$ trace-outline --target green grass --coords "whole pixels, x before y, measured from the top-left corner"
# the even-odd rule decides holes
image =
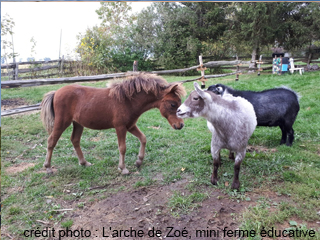
[[[42,125],[38,113],[29,115],[16,115],[2,118],[1,155],[2,159],[1,176],[1,192],[3,208],[2,223],[12,235],[17,236],[25,229],[34,229],[42,225],[35,220],[50,221],[60,226],[74,224],[66,219],[63,214],[54,210],[64,207],[63,202],[75,202],[80,210],[89,202],[103,199],[120,191],[129,191],[136,188],[147,187],[156,187],[187,179],[186,191],[175,191],[164,205],[171,210],[173,215],[188,214],[209,196],[193,189],[209,188],[213,191],[220,191],[230,198],[238,202],[247,201],[253,193],[268,191],[278,195],[281,199],[275,206],[270,196],[262,196],[257,203],[238,214],[242,216],[241,228],[259,231],[264,227],[268,229],[289,222],[294,218],[300,220],[299,224],[320,221],[320,182],[320,109],[319,105],[320,95],[319,72],[307,72],[303,75],[295,74],[278,75],[262,74],[259,78],[256,74],[240,75],[240,81],[234,82],[235,76],[208,80],[206,85],[223,83],[238,89],[260,90],[285,85],[301,94],[300,111],[294,125],[295,139],[293,147],[279,146],[281,132],[279,128],[258,127],[248,142],[254,147],[267,149],[267,151],[248,152],[241,166],[240,178],[241,187],[239,192],[234,192],[225,183],[233,180],[233,163],[228,160],[228,152],[224,149],[221,154],[223,164],[219,171],[219,185],[211,186],[212,161],[210,150],[211,135],[206,125],[206,121],[201,118],[185,120],[185,127],[179,131],[173,130],[157,109],[150,110],[140,117],[137,124],[147,138],[146,156],[139,173],[126,176],[119,175],[117,168],[119,155],[117,144],[117,137],[114,129],[99,131],[85,129],[81,141],[82,149],[87,160],[95,165],[88,168],[79,166],[70,138],[72,130],[70,126],[63,134],[53,152],[52,164],[58,171],[48,178],[42,168],[46,152],[47,134]],[[28,88],[2,89],[2,99],[22,98],[31,104],[40,102],[44,93],[60,88],[64,85],[53,85]],[[126,165],[129,171],[136,172],[135,163],[139,149],[139,141],[129,133],[127,139]],[[14,164],[34,163],[33,167],[16,174],[10,174],[5,171]],[[169,82],[190,79],[194,77],[166,77]],[[90,86],[104,87],[107,82],[81,83]],[[188,94],[193,90],[193,83],[185,83]],[[110,187],[100,189],[95,187],[105,185]],[[53,201],[47,201],[49,195]],[[161,127],[156,130],[151,126]],[[71,192],[66,195],[65,189]],[[301,226],[307,229],[307,224]],[[187,190],[188,194],[183,195]]]
[[[207,198],[208,198],[208,193],[201,193],[197,191],[196,191],[191,194],[188,195],[184,193],[176,192],[170,197],[168,201],[168,205],[170,209],[173,216],[178,218],[180,214],[187,214],[195,208],[198,207],[198,203],[201,202]]]

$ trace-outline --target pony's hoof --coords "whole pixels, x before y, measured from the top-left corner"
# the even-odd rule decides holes
[[[127,168],[122,169],[118,167],[118,170],[122,175],[126,175],[130,174],[129,170],[125,169]]]
[[[123,175],[128,175],[130,173],[129,170],[128,170],[125,168],[124,168],[121,173]]]
[[[47,175],[52,175],[53,173],[53,172],[52,168],[46,168]]]
[[[136,161],[136,167],[139,168],[140,168],[140,167],[142,164],[142,159],[141,161],[140,159]]]
[[[85,162],[84,164],[79,164],[86,167],[88,167],[94,165],[89,162]]]

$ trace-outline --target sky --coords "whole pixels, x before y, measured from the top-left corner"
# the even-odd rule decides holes
[[[101,23],[95,10],[99,9],[101,3],[97,2],[1,2],[1,17],[8,13],[15,23],[13,30],[14,51],[19,54],[17,61],[21,58],[25,61],[31,54],[31,49],[32,43],[29,41],[33,38],[36,42],[35,50],[36,54],[35,56],[36,60],[43,59],[47,57],[53,60],[59,58],[60,34],[62,35],[61,42],[61,52],[60,56],[75,56],[74,50],[78,42],[76,36],[80,33],[85,33],[86,29],[92,27]],[[134,12],[138,12],[150,5],[150,2],[133,2],[131,5]]]

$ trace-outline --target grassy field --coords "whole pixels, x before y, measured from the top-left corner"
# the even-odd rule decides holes
[[[2,235],[3,239],[10,239],[10,236],[20,238],[25,229],[35,229],[43,226],[41,222],[49,222],[52,226],[71,227],[74,221],[63,212],[55,211],[61,208],[62,202],[74,202],[80,210],[86,203],[104,200],[116,193],[142,188],[157,188],[186,180],[185,188],[189,192],[174,191],[163,204],[164,208],[170,209],[173,219],[196,211],[201,203],[210,197],[211,193],[219,191],[222,195],[238,204],[245,202],[250,202],[249,206],[236,213],[237,224],[240,229],[260,231],[264,229],[269,231],[273,227],[286,227],[317,231],[314,237],[294,239],[320,239],[320,106],[320,72],[307,72],[303,75],[295,74],[278,75],[264,74],[258,77],[254,74],[240,75],[240,81],[234,82],[234,76],[208,80],[207,85],[223,83],[238,89],[260,90],[286,85],[300,94],[300,111],[294,125],[295,139],[292,147],[280,145],[281,132],[279,128],[257,127],[249,142],[249,150],[241,166],[240,177],[241,186],[239,191],[231,191],[229,183],[233,178],[233,164],[228,158],[228,151],[222,151],[223,167],[219,169],[219,185],[211,186],[212,161],[210,150],[211,135],[203,118],[187,119],[184,128],[179,131],[174,131],[156,109],[148,111],[141,116],[137,125],[147,137],[146,159],[138,173],[134,165],[139,149],[139,141],[131,135],[127,135],[126,167],[134,173],[124,177],[117,172],[118,158],[117,136],[114,129],[99,131],[85,129],[81,141],[82,149],[87,160],[95,165],[88,168],[80,167],[70,140],[71,126],[64,132],[53,153],[52,164],[57,170],[53,176],[47,177],[42,168],[46,152],[47,134],[42,125],[38,113],[12,116],[2,118],[1,158]],[[55,85],[29,88],[3,89],[1,99],[21,98],[31,104],[40,102],[44,93],[64,86]],[[168,82],[189,79],[194,77],[177,77],[165,76]],[[106,82],[83,83],[88,86],[105,87]],[[193,83],[185,84],[188,94],[193,90]],[[24,166],[30,166],[19,172],[11,169]],[[110,186],[101,190],[95,187],[105,185]],[[66,188],[73,194],[66,194]],[[262,239],[257,236],[249,239]],[[277,202],[270,200],[277,198]]]

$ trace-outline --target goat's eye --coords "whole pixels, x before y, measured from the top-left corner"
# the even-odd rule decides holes
[[[176,104],[171,103],[171,107],[176,107]]]
[[[197,100],[196,101],[200,99],[198,97],[194,97],[193,100]]]

